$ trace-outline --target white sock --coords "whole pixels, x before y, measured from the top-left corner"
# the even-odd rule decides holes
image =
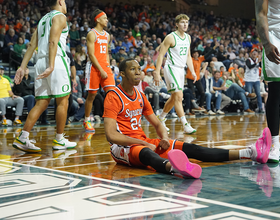
[[[85,121],[90,121],[90,117],[85,117]]]
[[[15,120],[19,119],[19,116],[17,116],[16,115]]]
[[[20,139],[28,139],[29,137],[29,132],[22,130],[21,134],[19,136]]]
[[[159,118],[161,121],[165,119],[165,118],[168,113],[162,111],[162,112],[159,116]]]
[[[272,136],[272,146],[280,148],[279,147],[279,135],[275,136]]]
[[[63,134],[56,134],[56,140],[61,140],[63,136]]]
[[[2,118],[3,120],[7,118],[5,117],[4,115]]]
[[[180,120],[183,126],[185,126],[187,122],[186,118],[184,117],[186,116],[182,116],[181,118],[180,116]]]
[[[181,173],[179,171],[172,166],[171,165],[170,173]]]
[[[252,150],[249,148],[245,149],[239,150],[239,159],[250,159],[251,157]]]

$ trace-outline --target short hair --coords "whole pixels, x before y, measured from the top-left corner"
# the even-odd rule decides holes
[[[46,0],[46,6],[52,7],[56,5],[57,4],[57,0]]]
[[[221,71],[215,70],[213,74],[214,75],[217,73],[221,73],[219,72]]]
[[[176,16],[175,19],[175,23],[179,23],[182,19],[189,20],[189,17],[185,14],[180,14]]]
[[[97,23],[96,24],[95,17],[99,14],[103,12],[103,11],[99,9],[96,9],[96,11],[95,9],[91,15],[90,22],[91,27],[95,27]]]
[[[127,62],[136,60],[133,58],[129,58],[124,60],[120,63],[119,68],[120,73],[121,71],[125,72],[127,66]]]

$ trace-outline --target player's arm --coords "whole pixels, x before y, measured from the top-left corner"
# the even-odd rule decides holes
[[[152,114],[150,115],[145,115],[145,117],[151,124],[156,130],[158,136],[160,137],[161,141],[158,146],[164,149],[168,149],[170,145],[169,140],[168,134],[166,129],[155,115],[156,114]]]
[[[277,48],[270,42],[268,30],[268,20],[267,16],[268,10],[268,0],[255,0],[255,12],[256,16],[257,30],[259,34],[260,38],[265,49],[265,52],[268,59],[272,62],[277,63],[275,64],[280,64],[280,54]]]
[[[93,66],[95,67],[100,71],[102,79],[103,78],[107,78],[107,74],[103,69],[99,63],[95,55],[94,56],[95,50],[95,43],[96,37],[94,32],[92,31],[90,31],[87,35],[87,42],[88,54]]]
[[[110,58],[108,50],[109,49],[110,41],[110,36],[108,33],[108,44],[106,54],[107,52],[107,60],[110,65]]]
[[[164,40],[161,44],[160,47],[159,55],[158,56],[156,65],[156,69],[153,73],[155,84],[155,85],[159,85],[160,79],[160,71],[164,56],[170,47],[175,44],[174,38],[172,34],[169,34]]]
[[[195,73],[192,59],[191,54],[190,48],[188,51],[187,63],[186,61],[187,66],[192,74],[192,75],[194,79],[193,83],[195,83],[197,79],[196,73]],[[189,39],[191,45],[191,39],[189,35],[187,36]]]
[[[21,65],[19,69],[18,69],[14,78],[14,82],[17,84],[21,84],[19,83],[21,82],[23,77],[26,70],[27,65],[33,54],[35,49],[37,48],[38,44],[38,30],[36,30],[33,35],[30,42],[30,45],[27,50],[21,63]]]
[[[55,58],[57,54],[57,49],[61,34],[63,30],[63,29],[67,27],[66,18],[63,14],[53,17],[50,31],[49,42],[49,66],[43,73],[39,75],[36,79],[40,79],[48,77],[53,71],[54,70],[55,62]]]
[[[153,150],[155,150],[156,147],[153,145],[146,142],[142,140],[130,137],[120,133],[117,130],[116,120],[112,118],[105,117],[104,120],[104,125],[106,138],[108,142],[124,146],[130,146],[135,144],[140,145],[147,146]]]

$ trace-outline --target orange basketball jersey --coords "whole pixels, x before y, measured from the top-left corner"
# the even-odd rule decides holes
[[[107,117],[115,119],[117,122],[117,128],[118,132],[131,137],[141,139],[146,139],[146,136],[144,132],[141,127],[141,115],[149,115],[153,114],[153,110],[150,104],[145,95],[140,93],[137,89],[134,88],[134,94],[131,98],[125,93],[120,85],[109,92],[106,96],[104,104],[104,113],[103,117]]]
[[[107,59],[107,55],[108,39],[108,35],[109,35],[105,30],[103,31],[104,33],[102,34],[98,32],[98,31],[93,28],[92,30],[95,34],[96,38],[95,43],[95,50],[94,54],[98,61],[101,66],[104,67],[109,66],[108,60]],[[92,68],[96,68],[93,66],[92,64]]]

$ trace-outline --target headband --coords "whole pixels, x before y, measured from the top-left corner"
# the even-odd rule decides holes
[[[106,14],[103,12],[99,13],[94,19],[94,21],[95,21],[102,16]]]

